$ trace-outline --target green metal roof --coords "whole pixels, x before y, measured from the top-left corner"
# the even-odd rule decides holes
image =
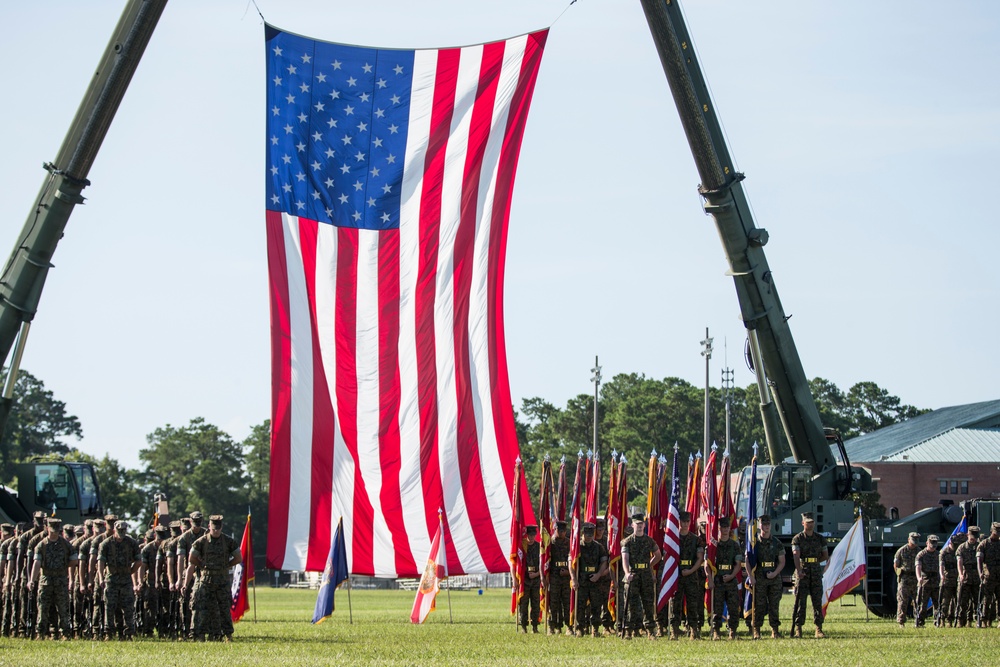
[[[978,429],[956,428],[900,451],[883,459],[887,462],[932,463],[948,463],[952,462],[973,463],[1000,463],[1000,429]]]
[[[955,429],[1000,429],[1000,400],[983,402],[942,408],[846,441],[845,446],[851,463],[876,462],[882,460],[882,457],[891,457],[903,450],[930,440]],[[964,460],[953,455],[947,460]]]

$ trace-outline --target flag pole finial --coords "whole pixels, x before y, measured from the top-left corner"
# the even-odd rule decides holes
[[[718,449],[718,447],[715,441],[713,441],[713,443],[711,447],[711,450],[713,453],[717,451]]]
[[[544,457],[544,461],[547,462],[551,461],[550,460],[550,457],[548,453],[546,453]]]
[[[565,464],[566,460],[566,456],[564,455],[562,455],[560,459],[560,463],[563,464]]]
[[[582,459],[584,456],[584,452],[581,447],[578,452],[578,459]]]
[[[754,458],[756,458],[758,454],[758,451],[759,447],[757,442],[755,441],[753,445]]]
[[[695,458],[698,459],[704,458],[702,456],[702,453],[699,451],[695,454]]]
[[[679,443],[676,441],[675,440],[674,449],[675,453],[679,451]]]
[[[650,458],[656,459],[655,458],[657,457],[658,453],[654,447],[651,452]]]
[[[627,463],[625,454],[624,452],[620,454],[620,459],[619,459],[621,463],[625,464]]]

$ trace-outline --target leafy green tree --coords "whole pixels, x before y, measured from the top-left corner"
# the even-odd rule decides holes
[[[250,494],[242,447],[223,431],[199,417],[183,427],[166,426],[158,428],[147,436],[148,447],[139,451],[140,460],[146,465],[143,481],[149,500],[156,491],[167,495],[172,516],[181,516],[194,510],[202,511],[205,515],[220,514],[227,516],[226,531],[239,532],[247,511]]]
[[[875,382],[866,381],[857,383],[850,388],[847,395],[847,413],[850,417],[855,430],[851,436],[870,432],[928,412],[902,403],[899,397],[889,394],[887,390],[879,387]]]
[[[67,413],[65,402],[56,399],[51,391],[46,389],[43,382],[25,370],[20,370],[15,386],[15,399],[0,441],[0,483],[9,484],[12,480],[16,463],[30,457],[51,454],[67,454],[71,447],[65,442],[65,438],[81,439],[83,434],[81,425],[77,417]]]

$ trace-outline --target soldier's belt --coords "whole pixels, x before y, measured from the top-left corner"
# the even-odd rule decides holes
[[[645,563],[639,563],[631,566],[632,569],[642,570],[647,568],[649,564]]]
[[[819,562],[819,558],[803,558],[802,561],[803,562],[807,564],[814,564]]]
[[[107,569],[110,574],[131,574],[131,567],[124,567],[108,566]]]
[[[681,560],[679,564],[683,567],[689,567],[693,564],[691,560]]]
[[[50,568],[41,568],[41,574],[47,577],[68,576],[68,569]]]
[[[212,575],[226,574],[229,570],[225,568],[207,568],[202,571],[207,574]]]
[[[527,569],[528,572],[537,572],[538,570],[539,569],[535,566],[528,566]]]
[[[587,573],[595,573],[597,569],[596,567],[584,567],[584,572]]]
[[[720,564],[718,567],[719,572],[725,571],[727,572],[732,570],[732,565],[724,565]]]
[[[557,567],[567,567],[568,563],[564,561],[560,561],[562,562],[556,562],[553,564]]]
[[[772,568],[776,565],[773,561],[769,561],[767,562],[763,562],[759,563],[760,566],[764,568]]]

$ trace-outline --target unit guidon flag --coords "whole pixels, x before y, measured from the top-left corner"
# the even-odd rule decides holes
[[[515,169],[547,30],[502,41],[459,48],[408,50],[365,48],[317,41],[266,27],[267,90],[266,211],[272,338],[272,445],[267,560],[269,568],[322,570],[330,547],[333,524],[342,514],[351,573],[381,576],[419,576],[442,510],[450,573],[505,572],[509,569],[505,547],[511,519],[512,473],[518,452],[506,365],[503,326],[504,256]]]

